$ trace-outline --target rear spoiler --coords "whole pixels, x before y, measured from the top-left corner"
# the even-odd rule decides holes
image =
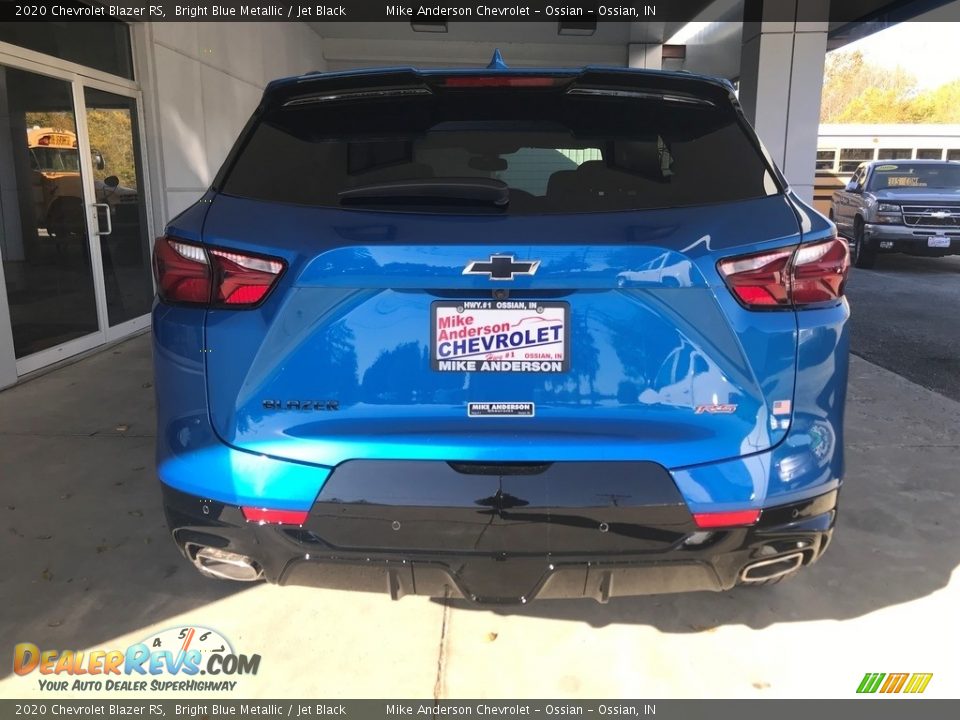
[[[314,73],[298,77],[274,81],[267,86],[263,97],[262,108],[304,104],[316,101],[390,95],[406,95],[431,94],[438,89],[452,86],[463,87],[494,86],[498,84],[530,87],[533,79],[549,79],[552,86],[564,86],[579,93],[589,90],[602,94],[622,93],[629,96],[644,92],[670,98],[685,99],[690,102],[704,101],[721,107],[735,100],[733,85],[728,80],[682,72],[670,72],[600,67],[589,67],[577,70],[526,69],[505,71],[480,69],[437,71],[421,71],[414,68],[399,68],[331,73]]]

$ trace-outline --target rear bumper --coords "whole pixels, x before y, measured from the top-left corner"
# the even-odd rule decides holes
[[[901,225],[873,224],[865,224],[864,229],[865,237],[873,249],[883,252],[901,252],[915,255],[932,256],[941,256],[955,254],[960,254],[960,228],[949,228],[913,227]],[[950,240],[949,247],[932,248],[928,246],[928,239],[934,236],[947,236]]]
[[[652,494],[644,490],[633,504],[629,497],[596,506],[584,496],[577,502],[565,480],[574,476],[560,472],[516,485],[526,487],[528,500],[503,490],[490,496],[480,487],[467,504],[429,507],[412,498],[342,497],[343,492],[321,493],[303,526],[276,526],[246,522],[239,507],[194,496],[163,485],[166,516],[176,544],[190,561],[200,548],[213,548],[247,557],[261,577],[275,583],[390,593],[394,600],[407,594],[462,598],[482,604],[521,604],[536,598],[593,598],[603,603],[611,597],[708,590],[717,592],[816,562],[829,544],[836,516],[837,490],[799,502],[765,509],[755,527],[705,531],[698,529],[672,484],[655,481]],[[629,475],[635,477],[640,463],[607,464],[603,476],[594,473],[583,486],[595,498],[595,477],[614,477],[603,490],[611,490]],[[433,482],[455,477],[433,467],[424,490],[429,493]],[[469,474],[455,494],[475,482],[482,486],[490,476]],[[745,578],[745,569],[755,566],[752,577]],[[610,465],[624,465],[620,474]]]

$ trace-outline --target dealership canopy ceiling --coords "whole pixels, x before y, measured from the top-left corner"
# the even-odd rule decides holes
[[[420,66],[475,66],[487,62],[493,45],[501,48],[508,63],[536,66],[591,64],[624,64],[633,45],[674,43],[686,46],[685,57],[664,58],[663,68],[690,70],[735,78],[739,76],[740,48],[744,16],[772,13],[795,2],[778,0],[689,0],[683,3],[687,16],[669,21],[599,22],[593,28],[572,27],[560,22],[493,22],[452,20],[429,27],[402,22],[345,23],[315,22],[310,25],[326,40],[325,51],[330,71],[358,65],[368,66],[406,64],[405,58],[417,57]],[[960,0],[804,0],[800,7],[828,18],[830,50],[897,23],[910,20],[955,20],[960,12]]]

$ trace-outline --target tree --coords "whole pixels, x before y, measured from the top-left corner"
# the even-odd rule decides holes
[[[915,77],[899,67],[891,70],[867,61],[860,51],[847,52],[833,52],[827,56],[821,106],[821,123],[960,123],[960,78],[932,90],[919,91]]]
[[[921,94],[917,99],[918,104],[922,103],[925,111],[923,122],[938,123],[960,123],[960,78],[930,91]]]

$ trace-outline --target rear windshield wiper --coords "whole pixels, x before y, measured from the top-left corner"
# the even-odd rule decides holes
[[[507,184],[499,180],[485,178],[454,178],[428,178],[399,180],[365,185],[341,191],[338,195],[341,204],[385,203],[447,204],[486,204],[504,208],[509,202],[509,188]]]

